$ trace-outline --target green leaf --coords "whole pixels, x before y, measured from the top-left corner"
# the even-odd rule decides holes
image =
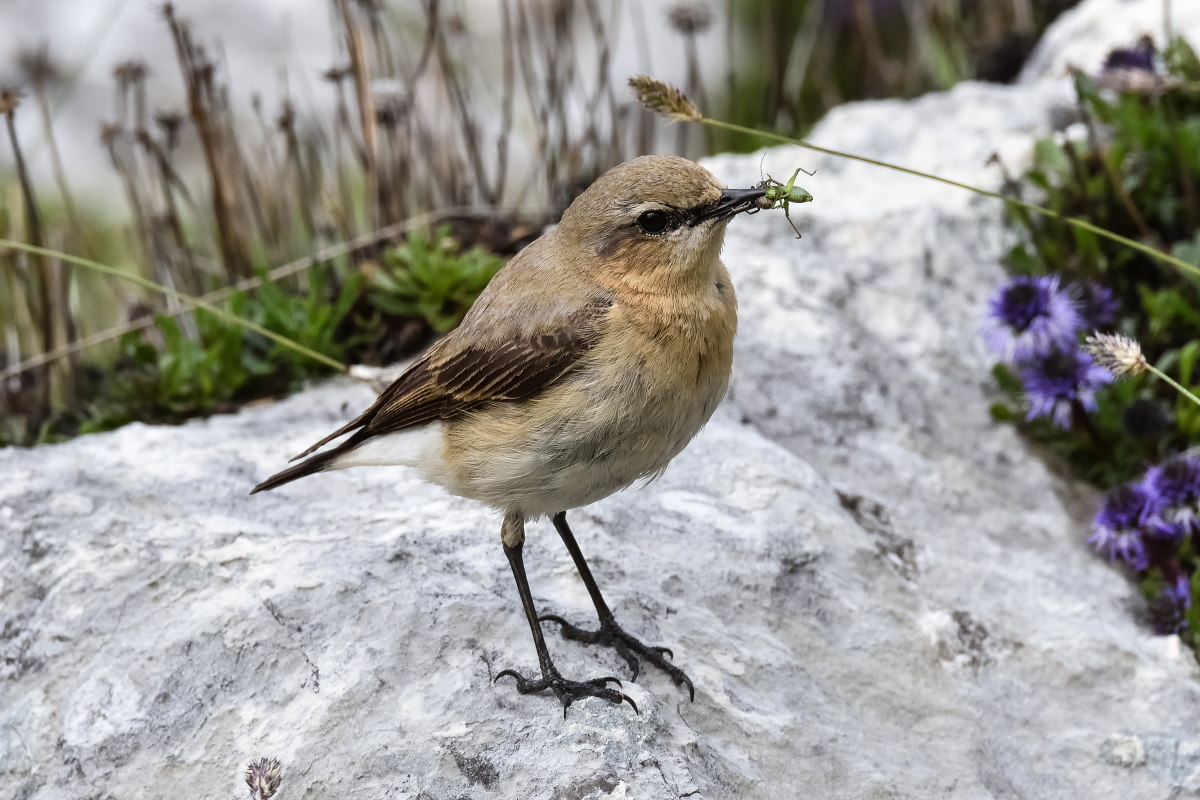
[[[1002,403],[994,403],[989,407],[989,412],[992,419],[999,422],[1011,422],[1015,421],[1017,417],[1010,407]]]
[[[503,260],[476,247],[464,252],[450,236],[448,228],[441,228],[431,234],[420,230],[412,232],[405,242],[386,252],[380,269],[370,272],[368,297],[375,307],[388,314],[422,317],[436,332],[445,332],[457,326],[475,299],[502,265]]]
[[[993,368],[992,373],[999,386],[1005,391],[1009,393],[1018,395],[1023,393],[1023,384],[1021,380],[1012,373],[1006,365],[998,363]]]

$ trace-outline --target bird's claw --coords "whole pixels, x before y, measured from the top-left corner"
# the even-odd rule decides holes
[[[684,671],[669,661],[674,658],[673,651],[667,647],[647,645],[625,631],[612,619],[602,619],[598,630],[586,630],[573,625],[558,615],[546,614],[539,617],[539,622],[553,622],[559,625],[562,636],[569,640],[590,644],[598,644],[613,647],[629,666],[632,674],[630,679],[635,681],[640,674],[640,664],[639,657],[648,661],[666,673],[676,685],[685,686],[689,693],[689,699],[693,702],[695,696],[694,685]]]
[[[521,694],[535,693],[549,690],[553,691],[563,705],[564,720],[571,703],[587,697],[598,697],[618,705],[622,702],[627,702],[640,717],[640,711],[633,699],[623,692],[608,688],[609,682],[621,687],[622,683],[617,677],[608,676],[582,681],[572,681],[564,678],[555,671],[546,672],[541,680],[532,680],[511,669],[504,669],[495,676],[494,682],[503,677],[515,678],[517,691]]]
[[[563,638],[588,644],[610,644],[603,640],[601,631],[590,631],[574,626],[562,617],[554,614],[546,614],[538,617],[538,622],[554,622],[560,626],[560,632]]]

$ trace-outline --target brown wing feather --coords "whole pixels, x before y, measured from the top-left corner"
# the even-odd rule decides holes
[[[574,367],[580,357],[593,347],[598,337],[593,320],[609,306],[604,303],[588,306],[571,315],[559,330],[536,335],[526,339],[506,341],[494,346],[455,347],[451,337],[438,343],[385,390],[367,410],[293,459],[303,458],[342,435],[361,428],[356,444],[371,436],[398,431],[437,419],[447,419],[488,402],[523,399],[548,386]]]
[[[435,354],[405,375],[412,380],[401,379],[378,400],[364,427],[373,434],[394,432],[428,420],[430,414],[442,418],[449,418],[484,403],[522,399],[536,393],[568,372],[583,354],[591,349],[597,337],[591,325],[581,325],[551,336],[539,336],[528,340],[507,342],[495,347],[467,347],[445,355]]]

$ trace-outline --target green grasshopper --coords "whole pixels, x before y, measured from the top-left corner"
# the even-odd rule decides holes
[[[759,210],[769,210],[782,207],[789,223],[797,234],[797,239],[802,238],[800,232],[790,217],[790,204],[795,203],[813,202],[813,196],[805,189],[795,185],[795,180],[801,171],[810,176],[816,174],[798,167],[786,185],[768,176],[754,188],[766,188],[766,193],[754,203]]]

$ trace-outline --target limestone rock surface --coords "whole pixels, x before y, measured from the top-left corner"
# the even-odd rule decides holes
[[[1168,30],[1187,36],[1193,47],[1198,47],[1194,32],[1200,29],[1200,4],[1191,0],[1087,0],[1064,14],[1045,34],[1022,71],[1021,81],[1027,83],[1048,78],[1061,78],[1073,67],[1092,73],[1098,70],[1111,50],[1120,47],[1131,47],[1140,36],[1150,36],[1160,50],[1165,44]]]
[[[805,165],[816,203],[794,210],[803,241],[774,213],[733,222],[724,254],[742,300],[733,388],[712,422],[655,485],[617,495],[572,515],[575,532],[620,620],[650,641],[668,644],[697,685],[694,704],[655,670],[625,686],[642,715],[592,699],[573,706],[565,721],[553,697],[522,697],[491,678],[506,666],[531,671],[536,662],[491,511],[423,484],[402,468],[334,472],[251,498],[247,489],[371,400],[365,386],[335,380],[278,403],[176,427],[133,426],[48,448],[0,451],[0,799],[239,797],[244,763],[269,755],[283,762],[282,798],[536,798],[1076,798],[1146,800],[1200,794],[1200,669],[1175,637],[1156,637],[1136,618],[1140,604],[1130,583],[1082,544],[1096,498],[987,416],[990,363],[976,337],[984,299],[999,280],[1007,239],[996,202],[904,175],[786,148],[768,151],[763,168],[780,178]],[[1018,169],[1034,138],[1070,121],[1070,87],[1053,80],[1012,87],[968,85],[910,102],[860,103],[835,110],[812,135],[814,141],[996,188],[1001,176],[986,160],[996,151]],[[590,602],[552,528],[533,525],[525,553],[537,605],[589,622]],[[550,638],[559,667],[574,677],[626,672],[614,654]],[[759,181],[760,156],[721,156],[706,163],[731,186]]]

